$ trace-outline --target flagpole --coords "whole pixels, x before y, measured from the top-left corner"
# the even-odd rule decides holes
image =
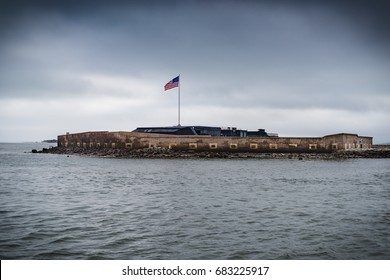
[[[180,87],[181,83],[180,78],[180,73],[179,75],[179,79],[178,94],[178,126],[182,126],[180,124]]]

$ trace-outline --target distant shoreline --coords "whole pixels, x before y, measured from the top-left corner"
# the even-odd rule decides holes
[[[47,140],[44,140],[41,142],[46,143],[57,143],[57,139],[51,139]]]
[[[60,147],[54,147],[40,151],[34,150],[31,152],[36,153],[46,153],[72,155],[80,155],[101,157],[122,158],[205,158],[238,159],[295,159],[299,160],[328,159],[342,159],[365,158],[390,158],[390,146],[380,146],[378,145],[371,149],[361,150],[341,150],[330,153],[248,153],[221,152],[199,151],[182,151],[160,148],[130,149],[116,149],[110,148],[88,149],[77,147],[68,148]]]

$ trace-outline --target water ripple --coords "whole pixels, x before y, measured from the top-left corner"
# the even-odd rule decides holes
[[[337,161],[233,160],[176,160],[142,159],[132,160],[53,155],[37,155],[14,152],[5,154],[4,150],[13,148],[6,146],[0,156],[0,258],[5,259],[390,259],[390,206],[390,163],[389,159]]]

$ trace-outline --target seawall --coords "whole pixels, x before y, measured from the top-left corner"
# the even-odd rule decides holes
[[[279,153],[275,152],[269,153],[238,152],[192,151],[194,150],[182,151],[162,148],[128,149],[116,149],[110,148],[92,149],[88,149],[76,147],[74,148],[70,147],[66,148],[62,147],[55,147],[39,151],[34,151],[40,153],[50,153],[72,155],[78,155],[102,157],[121,158],[161,158],[165,159],[170,158],[212,158],[245,159],[290,159],[309,160],[322,159],[326,160],[335,159],[369,158],[390,158],[390,149],[374,148],[362,150],[344,150],[334,151],[330,153],[318,153],[314,152],[294,153]]]

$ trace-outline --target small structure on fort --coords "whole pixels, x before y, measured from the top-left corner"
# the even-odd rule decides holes
[[[171,126],[167,127],[139,127],[132,132],[153,133],[161,134],[180,135],[198,135],[221,136],[232,136],[245,137],[249,136],[254,137],[277,137],[278,135],[274,133],[268,133],[263,129],[259,129],[256,131],[251,131],[235,128],[237,127],[221,127],[199,126]]]

